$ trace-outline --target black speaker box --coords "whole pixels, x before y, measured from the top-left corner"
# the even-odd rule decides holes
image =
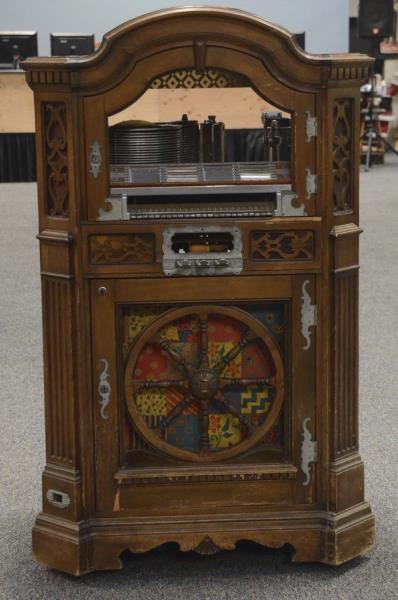
[[[365,38],[385,38],[393,35],[394,11],[393,4],[393,0],[360,0],[359,7],[358,30],[359,36]]]

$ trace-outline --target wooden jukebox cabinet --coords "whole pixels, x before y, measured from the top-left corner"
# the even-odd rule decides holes
[[[96,54],[87,57],[35,58],[24,63],[29,84],[35,92],[44,337],[47,462],[43,477],[43,508],[33,529],[33,550],[36,560],[76,576],[97,569],[118,569],[123,551],[144,552],[168,542],[204,554],[234,548],[240,539],[275,548],[291,545],[293,560],[340,564],[368,550],[374,542],[374,517],[364,498],[364,470],[358,451],[358,239],[359,89],[372,60],[361,55],[311,56],[301,51],[288,32],[238,10],[184,7],[139,17],[109,32]]]

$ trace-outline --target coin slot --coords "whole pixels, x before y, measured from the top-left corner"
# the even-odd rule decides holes
[[[219,253],[230,253],[233,249],[234,244],[233,235],[228,232],[203,232],[176,233],[172,236],[171,243],[171,247],[174,253],[180,254]]]
[[[58,508],[65,508],[69,506],[71,501],[69,495],[63,492],[55,490],[48,490],[46,494],[47,500],[54,506]]]

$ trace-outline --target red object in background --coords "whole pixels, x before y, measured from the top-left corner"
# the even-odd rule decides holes
[[[380,43],[380,53],[383,54],[397,54],[397,59],[398,57],[398,41],[392,41],[390,38],[389,40],[385,40]]]
[[[388,87],[388,95],[390,96],[394,96],[398,94],[398,85],[393,83],[390,83]]]

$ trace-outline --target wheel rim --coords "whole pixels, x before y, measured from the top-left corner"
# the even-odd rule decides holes
[[[213,462],[227,459],[242,453],[257,444],[275,423],[282,405],[284,392],[284,375],[282,358],[277,344],[262,324],[246,312],[236,308],[204,305],[169,310],[149,324],[142,332],[131,349],[127,359],[125,374],[125,393],[129,418],[145,441],[159,450],[177,458],[197,462]],[[242,362],[254,351],[263,358],[265,371],[261,377],[245,377],[242,372],[235,376],[230,376],[240,358]],[[171,377],[140,377],[140,365],[145,366],[148,360],[145,355],[158,357],[173,372]],[[217,345],[212,338],[212,332],[220,322],[234,338],[234,342],[221,343],[219,354],[212,352]],[[189,347],[180,342],[170,341],[170,333],[191,322],[191,337]],[[256,400],[247,404],[259,407],[259,412],[248,413],[247,407],[240,407],[231,391],[237,388],[246,390],[240,397],[253,395]],[[151,416],[151,406],[166,396],[173,399],[172,404],[162,408],[160,416],[156,417]],[[179,441],[193,425],[195,430],[191,437],[196,443],[190,448]],[[223,430],[222,438],[214,424]],[[175,433],[177,423],[182,431]],[[143,409],[142,398],[146,398],[146,403]]]

